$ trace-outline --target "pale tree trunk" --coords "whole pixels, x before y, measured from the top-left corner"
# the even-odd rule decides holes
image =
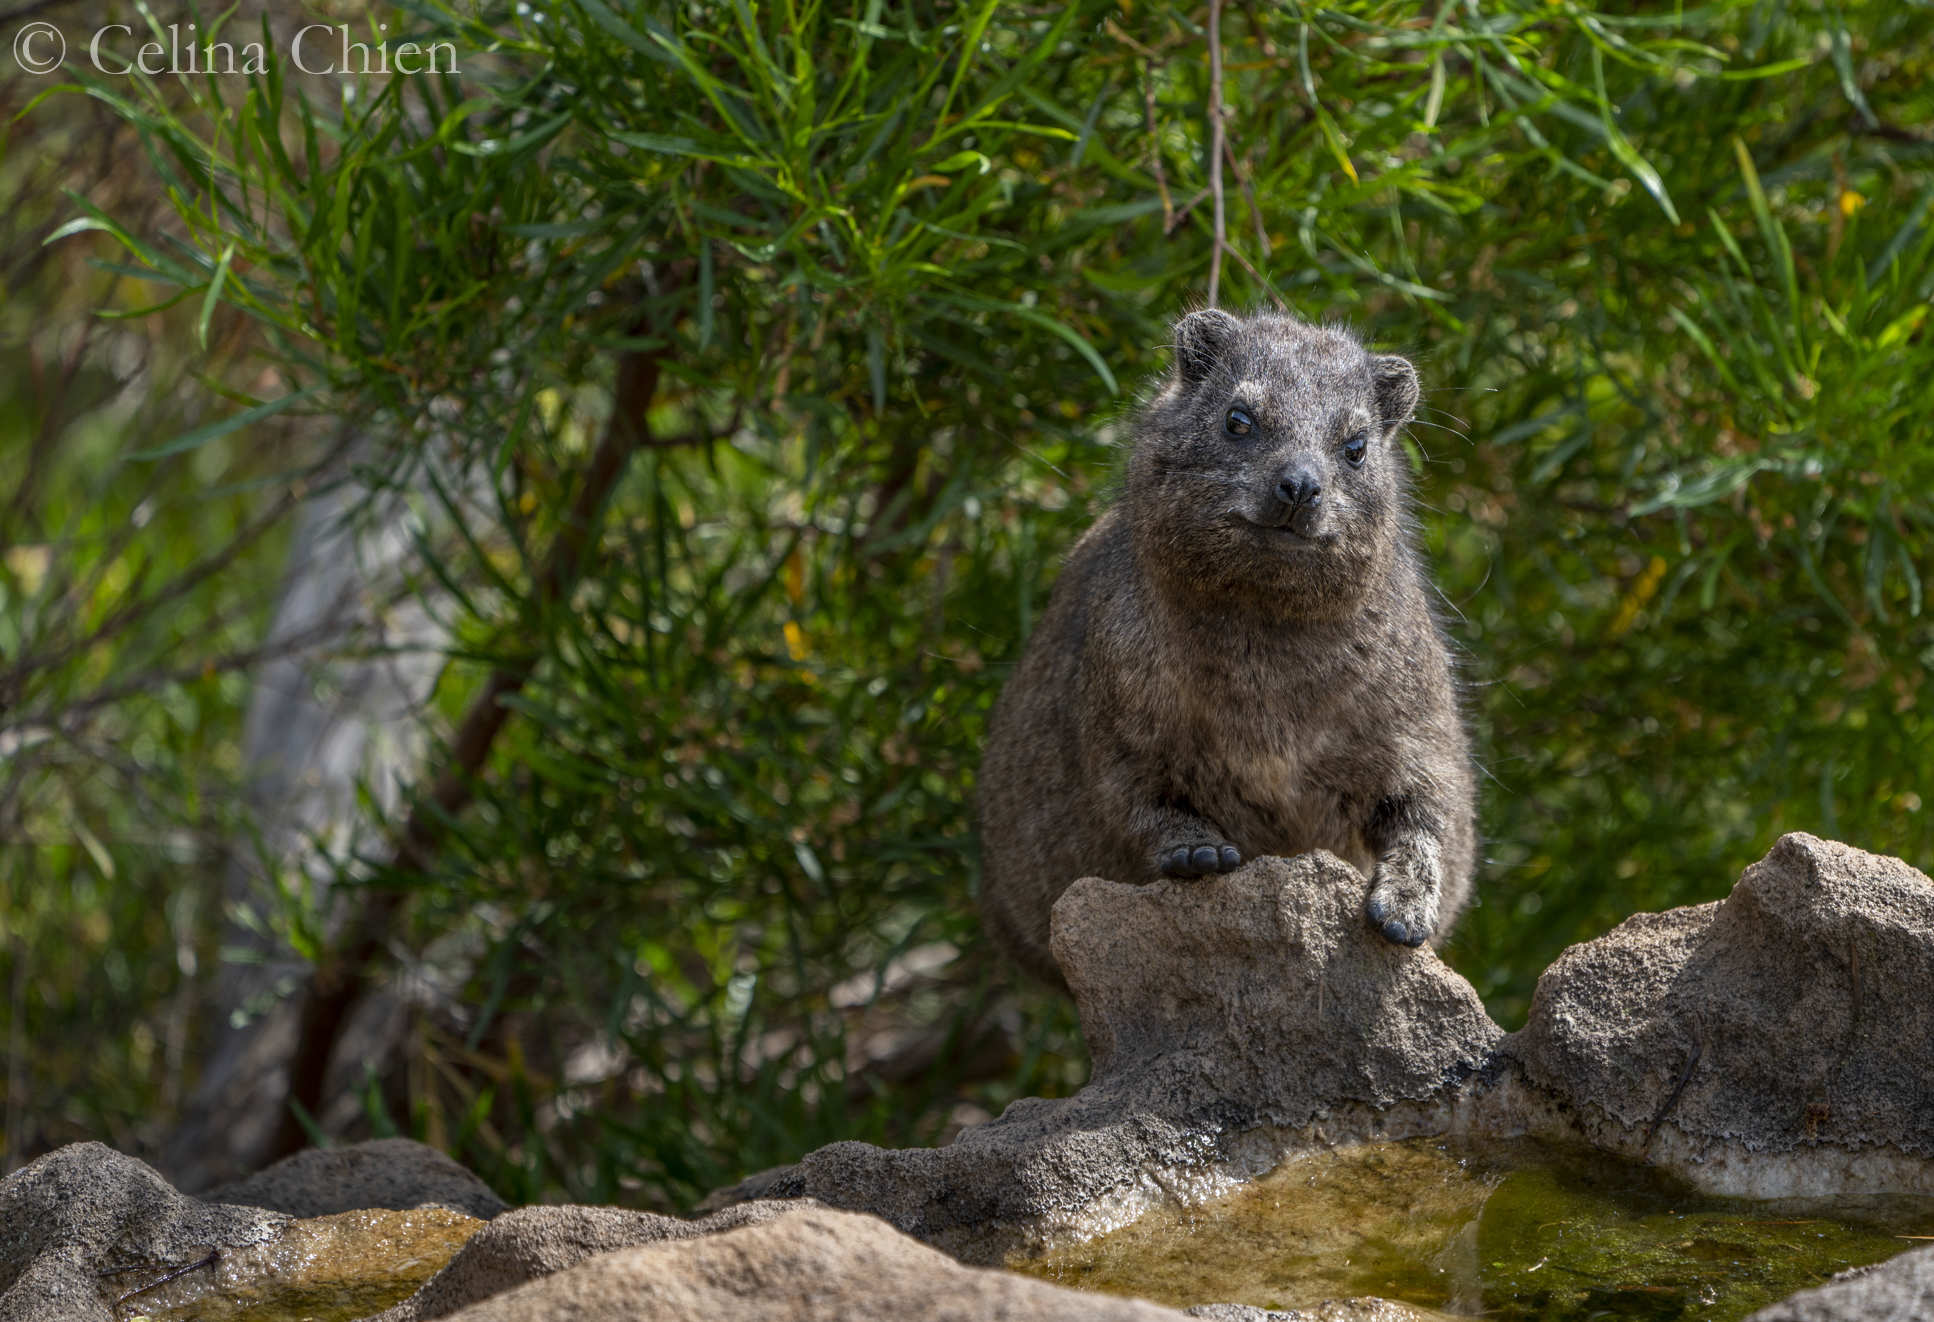
[[[420,767],[426,742],[420,718],[442,667],[449,632],[435,587],[408,589],[419,559],[408,528],[418,516],[400,496],[344,482],[308,501],[299,518],[267,644],[292,647],[255,672],[242,747],[256,839],[239,842],[226,872],[223,958],[202,1018],[205,1067],[161,1153],[161,1166],[181,1188],[202,1189],[252,1171],[268,1159],[284,1117],[291,1057],[312,967],[292,950],[273,919],[286,905],[278,889],[308,887],[324,941],[337,937],[358,897],[336,894],[332,882],[348,859],[386,856],[390,848],[362,804],[364,794],[380,817],[393,819]],[[397,1042],[404,1009],[393,993],[369,998],[337,1048],[336,1094],[360,1082],[362,1060],[381,1062]]]

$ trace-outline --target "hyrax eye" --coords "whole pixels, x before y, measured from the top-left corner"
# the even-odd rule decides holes
[[[1367,433],[1360,432],[1348,438],[1343,447],[1343,456],[1352,467],[1361,466],[1367,454],[1368,440]]]
[[[1253,431],[1254,421],[1250,414],[1240,406],[1230,408],[1225,418],[1225,431],[1229,436],[1247,436]]]

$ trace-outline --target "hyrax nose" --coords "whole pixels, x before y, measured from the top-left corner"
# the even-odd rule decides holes
[[[1292,510],[1306,505],[1313,506],[1320,503],[1322,488],[1316,472],[1307,462],[1300,460],[1291,464],[1283,471],[1276,486],[1276,496]]]

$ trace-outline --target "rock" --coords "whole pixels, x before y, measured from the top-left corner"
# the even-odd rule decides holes
[[[1246,1305],[1226,1304],[1202,1305],[1185,1310],[1185,1316],[1210,1322],[1441,1322],[1451,1322],[1452,1315],[1380,1298],[1366,1296],[1342,1300],[1332,1300],[1308,1309],[1268,1310]]]
[[[669,1240],[688,1238],[759,1223],[812,1205],[804,1202],[753,1202],[736,1205],[701,1221],[686,1221],[641,1211],[585,1206],[535,1206],[508,1212],[477,1233],[442,1272],[415,1294],[371,1322],[429,1322],[533,1280],[552,1275],[597,1254]]]
[[[762,1322],[907,1322],[961,1322],[1055,1320],[1059,1322],[1179,1322],[1184,1315],[1146,1302],[1083,1294],[994,1270],[967,1267],[902,1235],[874,1217],[806,1206],[793,1213],[736,1230],[601,1254],[563,1271],[450,1314],[451,1322],[684,1322],[696,1318],[758,1318]]]
[[[305,1219],[355,1210],[382,1208],[402,1210],[426,1206],[445,1207],[486,1221],[502,1213],[508,1205],[475,1175],[438,1150],[412,1140],[391,1138],[335,1148],[306,1149],[246,1178],[204,1194],[205,1201],[265,1207]]]
[[[145,1279],[155,1281],[127,1306],[153,1322],[248,1322],[263,1318],[301,1318],[324,1322],[363,1318],[414,1294],[485,1222],[444,1208],[426,1207],[409,1210],[369,1209],[292,1222],[267,1242],[218,1253],[187,1271],[151,1269]]]
[[[447,1209],[362,1210],[306,1221],[260,1207],[212,1203],[179,1194],[148,1166],[97,1143],[85,1143],[58,1149],[0,1182],[0,1322],[106,1322],[139,1314],[159,1322],[270,1316],[362,1317],[414,1293],[483,1222]]]
[[[1751,1314],[1744,1322],[1886,1322],[1893,1319],[1908,1320],[1934,1318],[1934,1246],[1908,1253],[1881,1264],[1843,1273],[1827,1284],[1800,1292],[1780,1302]]]
[[[147,1165],[95,1142],[59,1148],[0,1181],[0,1322],[111,1322],[113,1302],[162,1270],[196,1263],[212,1251],[239,1249],[273,1240],[290,1220],[282,1214],[257,1208],[207,1204],[180,1194]]]
[[[1052,944],[1075,995],[1096,1063],[1094,1080],[1071,1099],[1017,1101],[996,1121],[964,1131],[945,1149],[886,1150],[855,1142],[836,1143],[728,1192],[739,1197],[811,1197],[829,1205],[871,1212],[969,1262],[998,1262],[1009,1253],[1103,1232],[1158,1204],[1197,1202],[1277,1164],[1285,1153],[1319,1141],[1443,1131],[1455,1086],[1483,1066],[1502,1031],[1488,1019],[1474,991],[1429,950],[1394,946],[1375,933],[1361,913],[1364,879],[1349,865],[1324,852],[1289,860],[1261,858],[1226,876],[1135,887],[1091,879],[1076,882],[1056,904]]]
[[[1426,1099],[1475,1072],[1502,1035],[1469,985],[1429,951],[1398,946],[1375,934],[1361,912],[1366,883],[1354,867],[1325,852],[1291,859],[1261,858],[1226,876],[1132,886],[1090,878],[1076,882],[1054,906],[1051,946],[1075,996],[1098,1082],[1119,1074],[1140,1077],[1155,1069],[1207,1085],[1223,1098],[1240,1100],[1274,1124],[1302,1125],[1345,1102],[1385,1108],[1399,1101]]]
[[[1711,1192],[1770,1197],[1934,1190],[1934,883],[1902,863],[1802,835],[1787,835],[1721,902],[1639,917],[1563,955],[1541,979],[1527,1028],[1504,1038],[1467,985],[1429,952],[1389,945],[1361,917],[1362,877],[1329,854],[1255,861],[1229,876],[1132,888],[1088,878],[1061,897],[1053,936],[1095,1057],[1095,1078],[1074,1098],[1022,1101],[941,1149],[892,1151],[841,1142],[741,1184],[729,1209],[694,1223],[612,1208],[542,1207],[501,1214],[503,1203],[469,1173],[424,1146],[394,1140],[301,1155],[220,1192],[231,1204],[183,1197],[145,1165],[94,1143],[64,1147],[0,1182],[0,1322],[98,1322],[287,1316],[401,1322],[665,1318],[1180,1319],[1171,1309],[962,1265],[873,1218],[818,1203],[879,1213],[903,1230],[977,1263],[1109,1231],[1157,1205],[1192,1207],[1295,1156],[1364,1139],[1448,1135],[1577,1139],[1666,1168]],[[1934,1248],[1842,1276],[1754,1315],[1752,1322],[1934,1316]],[[1533,1252],[1539,1233],[1567,1234],[1536,1188],[1489,1187],[1462,1251],[1499,1269],[1491,1239]],[[1190,1310],[1210,1322],[1424,1322],[1430,1311],[1359,1297],[1281,1313],[1223,1303]],[[1188,1251],[1216,1270],[1169,1297],[1250,1297],[1206,1237]],[[1647,1266],[1627,1294],[1658,1306],[1660,1271]],[[1567,1271],[1559,1254],[1540,1251],[1529,1271]],[[1697,1233],[1705,1256],[1731,1242],[1710,1227]],[[1428,1200],[1405,1188],[1407,1217]]]
[[[1900,861],[1797,833],[1782,837],[1721,902],[1631,918],[1607,935],[1567,950],[1540,978],[1527,1024],[1499,1049],[1576,1132],[1598,1146],[1670,1168],[1708,1191],[1753,1196],[1827,1195],[1848,1191],[1934,1192],[1934,1112],[1926,1081],[1934,1075],[1934,882]]]

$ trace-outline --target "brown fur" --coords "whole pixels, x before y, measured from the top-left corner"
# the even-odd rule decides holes
[[[983,921],[995,940],[1035,975],[1061,981],[1047,948],[1050,907],[1069,883],[1087,874],[1136,883],[1229,870],[1250,857],[1330,849],[1370,875],[1365,911],[1390,940],[1413,945],[1442,936],[1467,899],[1475,851],[1475,784],[1447,652],[1412,536],[1407,462],[1397,435],[1417,401],[1416,372],[1403,358],[1371,355],[1347,333],[1276,316],[1235,317],[1214,310],[1188,315],[1176,328],[1176,371],[1137,421],[1123,495],[1073,548],[1045,614],[993,713],[980,779]],[[1248,416],[1248,435],[1230,433],[1231,408]],[[1364,446],[1360,468],[1344,457],[1352,437]]]

